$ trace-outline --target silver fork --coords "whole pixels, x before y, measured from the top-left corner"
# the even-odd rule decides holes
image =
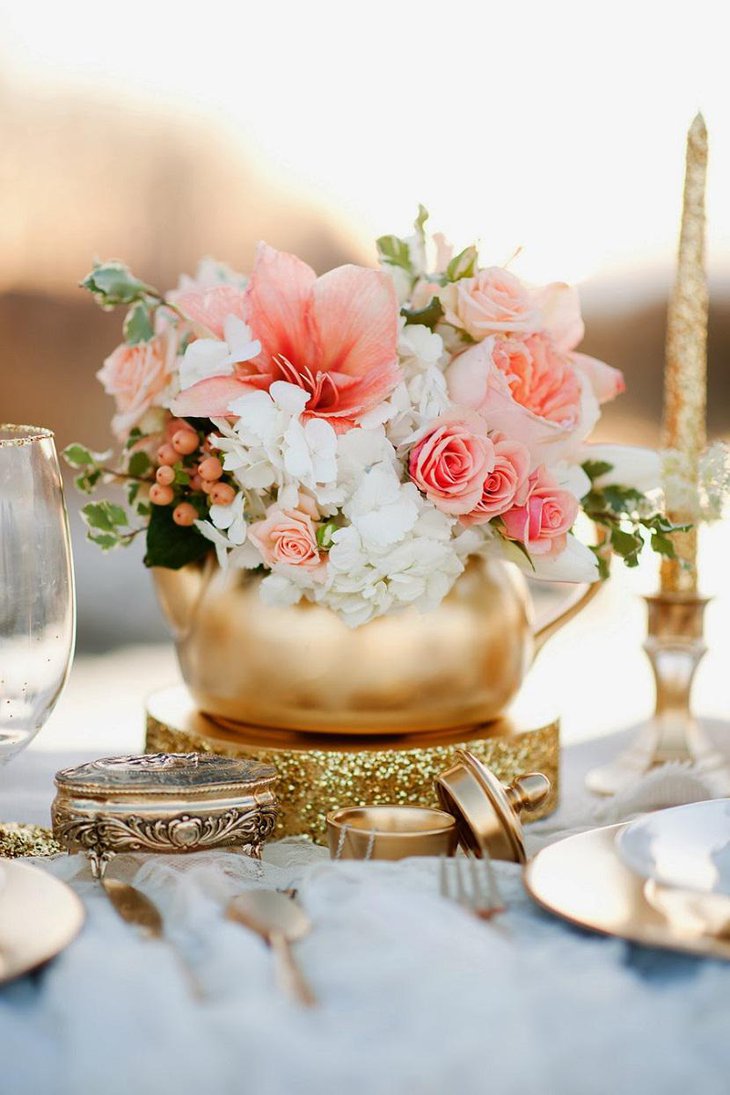
[[[439,882],[440,892],[442,896],[456,901],[473,914],[483,919],[489,919],[506,910],[500,893],[491,858],[485,848],[483,858],[479,859],[469,850],[464,858],[457,856],[449,858],[442,855],[440,859]]]

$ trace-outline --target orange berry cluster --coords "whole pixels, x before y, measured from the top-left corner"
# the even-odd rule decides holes
[[[208,438],[201,445],[198,432],[188,423],[181,419],[172,419],[166,426],[166,440],[159,448],[157,454],[158,467],[155,474],[156,482],[150,487],[149,496],[151,503],[160,506],[169,506],[176,500],[174,487],[176,476],[174,466],[182,460],[187,474],[189,489],[207,494],[212,504],[229,505],[235,497],[235,489],[228,484],[220,481],[223,474],[223,467],[219,457],[212,455]],[[177,503],[172,515],[175,523],[184,527],[191,526],[199,517],[198,511],[192,503],[184,501]]]

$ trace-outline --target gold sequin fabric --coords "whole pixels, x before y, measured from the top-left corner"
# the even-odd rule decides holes
[[[535,771],[544,773],[551,780],[552,790],[547,802],[530,817],[536,819],[552,812],[557,806],[559,765],[559,728],[557,720],[535,729],[519,730],[508,736],[495,736],[486,728],[483,736],[471,734],[465,742],[449,741],[449,745],[426,744],[368,748],[348,744],[347,748],[276,748],[224,739],[166,725],[148,713],[146,751],[213,752],[228,756],[251,757],[276,767],[280,777],[277,789],[280,811],[276,836],[307,835],[315,841],[325,843],[327,812],[346,805],[401,804],[439,806],[433,786],[434,778],[454,763],[456,748],[468,748],[504,782],[511,782],[519,775]]]
[[[52,857],[63,853],[64,850],[53,837],[51,830],[41,826],[16,823],[5,823],[0,825],[0,858]]]

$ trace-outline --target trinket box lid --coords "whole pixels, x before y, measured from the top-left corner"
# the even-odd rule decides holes
[[[113,800],[118,796],[134,795],[152,798],[169,795],[180,798],[242,793],[248,795],[273,785],[277,777],[276,768],[258,761],[200,753],[159,753],[147,755],[108,757],[59,771],[54,780],[60,793]]]

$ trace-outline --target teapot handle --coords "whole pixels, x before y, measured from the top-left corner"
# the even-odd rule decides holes
[[[554,617],[537,630],[534,635],[535,649],[535,654],[539,653],[546,642],[559,630],[582,611],[597,595],[603,587],[605,579],[603,578],[589,584],[570,601],[567,606]],[[597,543],[603,547],[602,555],[610,550],[604,530],[598,526],[594,526],[597,531]]]

